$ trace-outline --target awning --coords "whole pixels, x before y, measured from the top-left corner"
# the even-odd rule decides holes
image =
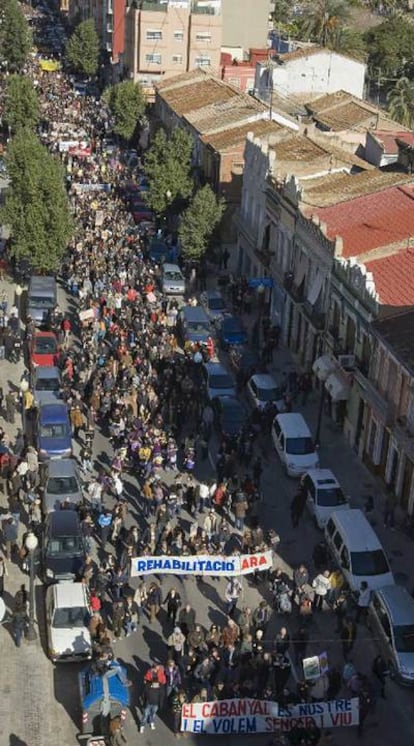
[[[316,275],[314,278],[313,282],[310,287],[307,297],[308,302],[313,306],[315,305],[318,299],[323,285],[324,277],[323,273],[317,270]]]
[[[329,375],[326,381],[325,385],[326,389],[334,402],[345,400],[349,399],[350,387],[348,381],[344,377],[339,371],[335,371]]]

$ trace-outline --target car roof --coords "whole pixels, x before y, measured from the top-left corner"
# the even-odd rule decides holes
[[[216,290],[208,290],[210,291],[206,291],[205,295],[207,299],[217,299],[224,300],[221,292]]]
[[[74,459],[69,458],[65,459],[51,460],[48,465],[48,478],[58,476],[62,477],[73,476],[71,475],[77,476],[77,465]]]
[[[204,367],[208,374],[208,375],[221,374],[231,375],[222,363],[218,361],[218,362],[211,361],[204,363]]]
[[[177,271],[181,273],[181,269],[180,268],[177,264],[171,263],[164,263],[163,266],[163,271]]]
[[[43,379],[56,379],[56,378],[60,379],[61,375],[59,368],[55,366],[39,366],[35,368],[34,375],[36,380]]]
[[[287,437],[311,437],[310,429],[302,415],[296,412],[291,412],[289,413],[283,413],[276,415],[275,421],[276,419],[278,421],[280,426],[284,431]]]
[[[239,318],[232,315],[227,315],[223,317],[223,321],[222,323],[229,326],[234,325],[238,325],[242,326],[242,320]]]
[[[54,511],[48,514],[48,519],[52,530],[53,528],[53,533],[56,537],[68,535],[68,531],[78,533],[80,527],[79,516],[77,512],[72,510],[60,509],[61,510]]]
[[[44,423],[51,422],[55,422],[57,418],[59,420],[68,418],[68,414],[67,405],[63,403],[51,403],[41,404],[39,408],[39,412],[40,420]]]
[[[251,378],[252,382],[253,380],[257,386],[264,389],[270,389],[278,386],[277,382],[273,376],[269,374],[254,374]]]
[[[374,591],[383,601],[389,612],[392,622],[395,626],[414,625],[414,600],[408,592],[405,587],[397,585],[388,585]]]
[[[41,330],[36,330],[34,336],[37,337],[52,337],[55,339],[56,339],[56,335],[53,331]]]
[[[241,409],[245,412],[245,408],[238,398],[236,396],[224,395],[226,396],[214,397],[218,399],[223,409],[227,408],[229,409],[232,407]]]
[[[328,482],[331,487],[333,482],[335,486],[339,486],[338,480],[330,469],[323,468],[321,469],[311,469],[305,474],[310,477],[316,486],[321,487],[325,486]]]
[[[65,608],[82,606],[87,604],[87,598],[84,584],[80,582],[61,582],[52,586],[56,607]]]
[[[330,520],[333,520],[337,527],[341,529],[344,534],[346,534],[347,547],[350,552],[367,550],[371,551],[380,550],[384,550],[374,530],[368,521],[364,513],[358,509],[350,509],[348,510],[339,510],[331,512]]]

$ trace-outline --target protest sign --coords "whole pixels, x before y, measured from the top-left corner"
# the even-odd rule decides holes
[[[198,575],[219,576],[235,576],[248,574],[272,568],[272,551],[266,551],[254,554],[231,556],[227,557],[221,556],[200,555],[192,556],[161,556],[132,558],[131,563],[131,576],[150,574]]]
[[[359,725],[359,698],[333,700],[328,702],[314,702],[282,707],[276,702],[246,698],[240,699],[183,704],[181,715],[181,731],[202,734],[234,734],[288,732],[294,728],[326,728]]]

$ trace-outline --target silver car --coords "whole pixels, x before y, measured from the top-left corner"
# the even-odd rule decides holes
[[[185,279],[178,265],[168,263],[164,263],[162,267],[161,284],[162,293],[169,295],[185,295]]]
[[[68,459],[64,458],[59,460],[52,460],[48,462],[44,487],[43,498],[43,509],[45,513],[53,511],[60,508],[63,502],[68,503],[73,510],[83,499],[82,489],[77,464],[75,459]]]
[[[62,383],[60,369],[54,366],[37,366],[32,373],[32,389],[36,407],[41,404],[52,403],[62,399]]]
[[[368,625],[374,631],[374,636],[380,647],[382,655],[387,665],[391,677],[402,684],[414,686],[414,600],[404,587],[396,585],[388,585],[373,591],[369,608]]]

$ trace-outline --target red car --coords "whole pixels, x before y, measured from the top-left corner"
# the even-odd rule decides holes
[[[57,366],[59,361],[59,350],[58,343],[55,333],[48,331],[36,331],[31,342],[30,351],[30,363],[32,367],[39,366]]]

